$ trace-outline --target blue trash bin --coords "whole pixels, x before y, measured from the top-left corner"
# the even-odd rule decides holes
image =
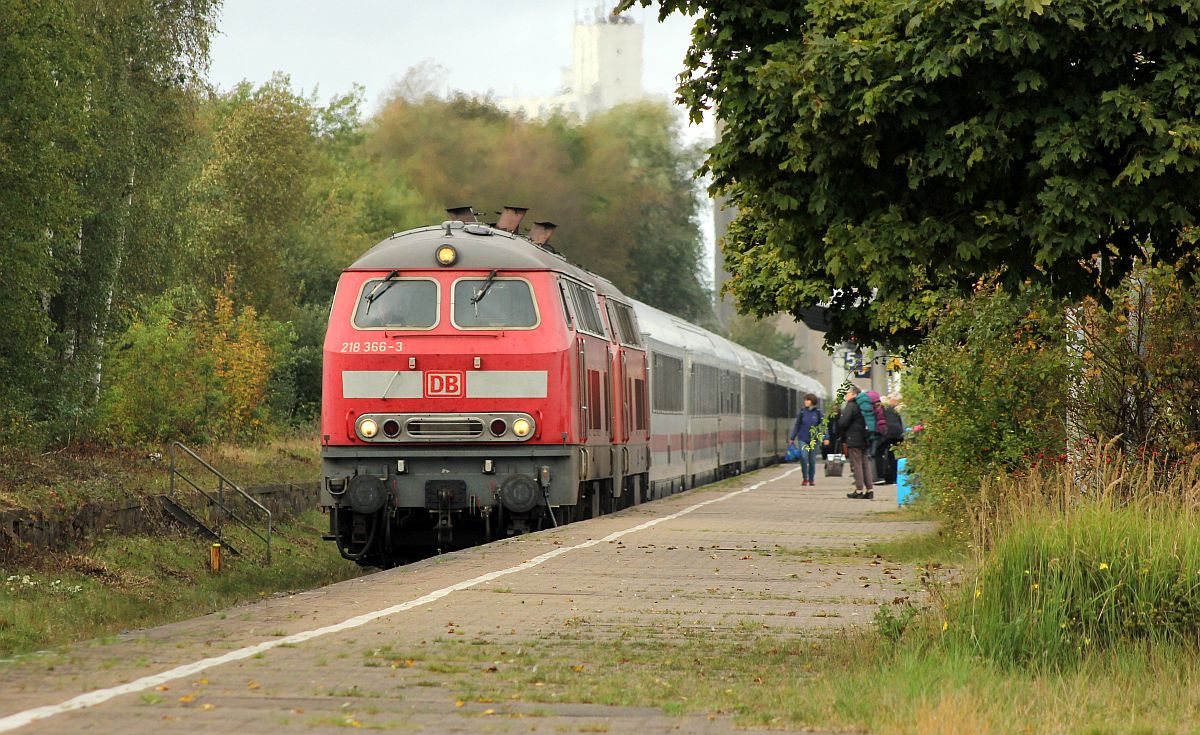
[[[907,472],[907,458],[899,458],[897,461],[897,475],[896,482],[898,506],[903,506],[913,501],[913,490],[910,477]]]

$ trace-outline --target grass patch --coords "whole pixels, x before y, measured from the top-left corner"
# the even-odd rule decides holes
[[[1056,515],[1032,515],[1011,525],[982,560],[974,583],[966,587],[946,612],[954,633],[964,647],[1004,663],[1058,666],[1072,663],[1090,649],[1129,645],[1195,644],[1200,638],[1200,537],[1196,533],[1196,518],[1187,510],[1143,503],[1118,506],[1102,502],[1076,506]]]
[[[6,483],[0,489],[0,507],[32,509],[54,516],[71,517],[83,504],[165,494],[168,489],[169,450],[164,446],[149,446],[135,449],[92,446],[72,446],[61,451],[43,455],[11,450],[0,451],[0,468]],[[198,448],[199,453],[230,478],[244,488],[256,485],[292,482],[310,482],[320,478],[319,442],[312,433],[279,436],[258,446],[221,444]],[[188,474],[200,479],[201,472]]]
[[[208,543],[196,537],[176,534],[108,537],[96,543],[81,555],[40,557],[37,568],[0,570],[0,656],[7,657],[15,654],[190,617],[261,598],[277,592],[304,590],[358,575],[358,567],[341,559],[333,545],[320,540],[326,519],[315,509],[277,527],[273,565],[264,568],[249,550],[245,558],[225,557],[225,569],[216,576],[207,571]]]
[[[445,677],[440,684],[467,702],[592,703],[620,706],[654,706],[668,714],[729,715],[741,726],[799,729],[869,731],[878,735],[897,733],[1035,733],[1186,732],[1200,710],[1200,692],[1190,684],[1200,675],[1198,657],[1186,648],[1128,649],[1090,655],[1068,672],[1018,669],[989,660],[944,642],[936,615],[914,614],[887,636],[879,628],[808,640],[740,630],[718,637],[699,631],[659,637],[647,629],[629,629],[616,637],[568,642],[551,638],[473,646],[450,642],[433,645],[426,654],[469,673]]]
[[[865,548],[864,553],[869,556],[877,555],[896,562],[922,565],[949,565],[962,563],[970,559],[970,550],[967,541],[948,532],[940,530],[931,533],[918,535],[907,535],[893,540],[870,543]]]

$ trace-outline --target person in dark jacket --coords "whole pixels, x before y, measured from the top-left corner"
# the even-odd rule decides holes
[[[838,455],[843,454],[841,436],[838,426],[837,416],[833,416],[826,424],[826,428],[822,443],[822,449],[823,459],[828,459],[829,455]]]
[[[904,431],[903,421],[897,409],[900,400],[894,396],[888,396],[883,402],[883,409],[886,420],[886,432],[881,440],[877,455],[876,475],[879,479],[877,484],[892,484],[896,483],[897,463],[894,448],[903,441]]]
[[[855,490],[846,496],[857,499],[873,499],[874,474],[871,460],[867,452],[869,443],[865,419],[856,401],[857,396],[860,392],[856,386],[851,385],[846,391],[845,400],[838,419],[838,426],[847,449],[847,454],[855,481]]]
[[[789,443],[798,445],[803,478],[802,486],[811,486],[815,484],[815,455],[817,451],[817,441],[824,418],[823,414],[817,406],[818,398],[813,394],[808,394],[804,397],[803,405],[796,418],[792,429],[789,435]]]

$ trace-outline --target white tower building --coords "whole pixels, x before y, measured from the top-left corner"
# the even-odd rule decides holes
[[[642,97],[643,43],[643,27],[637,24],[629,16],[611,15],[598,8],[590,22],[577,23],[573,29],[572,60],[568,86],[577,103],[580,116],[584,118],[617,105],[635,101]]]
[[[558,94],[544,97],[516,97],[502,98],[498,102],[503,109],[522,112],[530,118],[543,118],[557,112],[584,119],[617,105],[642,99],[643,47],[643,28],[628,16],[611,14],[599,5],[588,18],[577,20],[573,30],[571,66],[563,70],[562,81],[563,87]]]

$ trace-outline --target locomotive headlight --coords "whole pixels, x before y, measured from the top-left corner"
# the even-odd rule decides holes
[[[451,244],[444,244],[439,246],[435,252],[435,257],[439,265],[446,266],[452,266],[457,260],[457,251]]]
[[[525,418],[517,418],[512,425],[512,433],[518,437],[523,438],[527,436],[531,433],[533,426],[531,421]]]
[[[374,420],[369,418],[363,420],[359,425],[359,433],[363,438],[370,439],[377,435],[379,428],[378,423]]]

